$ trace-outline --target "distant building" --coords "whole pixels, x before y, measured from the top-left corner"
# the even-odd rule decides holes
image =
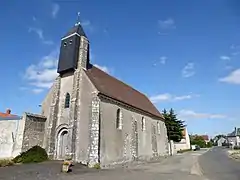
[[[206,144],[209,142],[210,142],[209,136],[207,135],[200,135],[204,140]]]
[[[240,146],[240,128],[235,127],[233,132],[232,132],[227,135],[227,139],[230,144],[230,145],[234,147],[235,146]]]
[[[44,130],[44,126],[46,119],[44,116],[31,114],[29,113],[25,113],[21,118],[20,116],[11,114],[11,110],[7,109],[6,113],[4,113],[0,112],[0,158],[9,158],[14,157],[20,154],[21,152],[26,150],[30,148],[32,144],[41,146],[43,142]]]
[[[194,134],[196,135],[191,135],[191,138],[194,139],[197,137],[201,137],[205,142],[206,145],[209,141],[210,142],[209,136],[207,135],[200,135]]]
[[[180,142],[175,142],[174,144],[175,150],[176,152],[180,150],[190,149],[191,148],[190,141],[190,137],[187,130],[187,127],[185,127],[182,132],[183,136],[183,137]]]
[[[7,109],[5,113],[1,112],[0,113],[0,158],[11,157],[13,153],[17,155],[18,153],[20,153],[15,151],[16,147],[14,148],[15,143],[14,143],[16,138],[18,135],[19,123],[19,119],[20,121],[21,117],[16,115],[11,114],[11,110],[9,109]]]
[[[224,137],[220,137],[217,141],[217,146],[224,146],[222,145],[227,144],[227,139]]]

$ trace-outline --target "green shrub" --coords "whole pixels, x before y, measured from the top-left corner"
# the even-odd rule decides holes
[[[95,163],[97,164],[94,164],[93,168],[97,169],[101,169],[101,167],[99,163]]]
[[[39,146],[35,146],[31,148],[25,152],[23,152],[19,155],[14,158],[13,161],[13,162],[18,163],[33,163],[42,162],[48,160],[48,156],[45,150],[46,149],[44,149]]]
[[[14,164],[14,162],[12,160],[8,159],[1,159],[0,162],[0,167],[10,166]]]
[[[240,150],[240,146],[234,146],[234,150]]]

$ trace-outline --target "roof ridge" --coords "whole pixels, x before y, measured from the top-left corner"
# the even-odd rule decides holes
[[[149,113],[157,117],[163,118],[162,114],[160,112],[147,96],[147,95],[141,92],[128,84],[105,72],[99,68],[91,64],[90,64],[89,68],[85,71],[92,83],[93,83],[100,93],[108,96],[119,101],[120,101]]]
[[[126,83],[113,76],[109,74],[97,67],[93,65],[95,68],[101,71],[106,74],[110,77],[125,85],[134,90],[143,95],[148,99],[149,99],[146,95],[133,87]]]

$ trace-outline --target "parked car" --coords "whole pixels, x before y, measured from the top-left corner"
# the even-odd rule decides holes
[[[196,149],[196,145],[191,145],[191,148],[194,152]]]
[[[196,145],[191,145],[191,149],[194,151],[200,150],[200,146]]]

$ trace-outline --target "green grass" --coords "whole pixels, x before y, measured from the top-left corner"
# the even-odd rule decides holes
[[[10,166],[14,165],[14,162],[10,159],[0,159],[0,167]]]

